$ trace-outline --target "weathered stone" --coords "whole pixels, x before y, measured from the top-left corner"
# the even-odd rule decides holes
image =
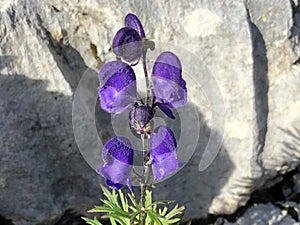
[[[258,204],[248,209],[247,210],[236,222],[232,223],[225,220],[223,222],[224,225],[252,225],[278,224],[291,225],[295,225],[299,224],[297,216],[293,219],[293,213],[291,214],[288,213],[288,207],[294,207],[294,208],[298,213],[299,211],[299,206],[296,204],[292,204],[288,202],[284,203],[282,203],[277,206],[276,206],[270,203],[266,204]]]
[[[30,1],[0,1],[0,85],[0,175],[0,214],[18,224],[32,224],[50,221],[69,208],[82,212],[93,206],[100,194],[98,186],[101,178],[87,166],[86,160],[94,170],[102,163],[100,156],[102,144],[115,134],[129,135],[133,141],[139,140],[131,134],[127,122],[126,113],[117,118],[101,111],[97,99],[97,67],[115,57],[109,50],[115,32],[123,26],[123,18],[129,11],[137,14],[143,23],[147,37],[154,38],[157,50],[149,53],[148,67],[150,73],[153,62],[160,51],[173,50],[182,61],[184,78],[187,82],[189,94],[189,105],[174,112],[178,118],[174,121],[166,120],[164,116],[158,113],[155,119],[155,125],[166,123],[174,130],[178,143],[179,159],[188,164],[171,178],[156,185],[154,193],[157,198],[175,199],[181,204],[187,204],[186,217],[205,217],[208,212],[218,214],[234,212],[238,207],[245,204],[253,190],[264,185],[276,176],[292,169],[299,164],[300,71],[298,65],[290,66],[298,59],[292,53],[289,40],[292,23],[292,12],[289,0],[273,1],[248,0],[246,5],[243,1],[226,0],[208,1],[115,1]],[[143,94],[144,82],[141,67],[136,67],[139,92]],[[75,106],[72,112],[72,99]],[[140,147],[137,141],[133,145]],[[77,148],[73,134],[78,144]]]
[[[300,116],[300,85],[299,80],[300,78],[299,67],[291,64],[297,59],[290,47],[289,35],[292,25],[292,9],[290,5],[290,1],[280,1],[280,4],[273,2],[254,1],[249,1],[248,5],[251,19],[261,33],[265,44],[265,51],[267,59],[267,70],[265,75],[268,83],[267,101],[268,107],[267,109],[268,113],[265,119],[266,132],[265,139],[262,143],[263,150],[258,152],[258,156],[264,173],[261,179],[258,180],[258,186],[264,184],[268,179],[273,178],[278,174],[282,174],[293,169],[299,164],[300,154],[299,144]]]

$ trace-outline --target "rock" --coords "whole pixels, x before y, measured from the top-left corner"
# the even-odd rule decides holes
[[[101,195],[99,185],[104,180],[93,171],[102,163],[100,156],[102,145],[113,135],[127,135],[133,143],[136,149],[140,146],[137,138],[129,132],[127,113],[114,117],[100,110],[97,100],[97,67],[114,58],[110,50],[110,44],[116,31],[122,27],[124,17],[129,11],[137,14],[143,23],[147,37],[154,38],[157,50],[149,53],[148,64],[149,72],[159,51],[173,50],[182,61],[184,78],[187,82],[190,102],[187,106],[174,111],[177,119],[170,121],[158,113],[154,122],[155,126],[167,123],[174,131],[177,139],[179,159],[187,165],[176,174],[165,181],[155,184],[155,198],[174,199],[180,204],[187,204],[186,218],[195,217],[205,217],[207,213],[220,214],[230,214],[246,203],[253,190],[272,184],[283,174],[299,165],[299,108],[299,67],[293,64],[297,58],[292,51],[289,40],[293,16],[289,0],[274,2],[250,0],[245,3],[231,0],[205,1],[175,1],[162,3],[157,1],[102,1],[98,2],[84,1],[69,2],[53,1],[10,1],[1,1],[0,28],[0,116],[0,188],[0,214],[18,224],[48,223],[58,218],[69,208],[82,213],[95,204]],[[290,217],[279,212],[274,205],[259,205],[252,210],[270,210],[281,217],[272,218],[288,221]],[[144,93],[143,69],[136,67],[139,92]]]
[[[289,214],[287,210],[281,208],[269,203],[266,204],[261,204],[255,205],[247,210],[237,221],[233,223],[229,222],[225,219],[223,224],[226,225],[255,225],[276,224],[295,225],[299,224],[298,220],[300,220],[298,218],[294,218]],[[299,210],[299,206],[295,206],[297,210]],[[290,204],[288,203],[283,203],[286,204]]]
[[[291,45],[293,51],[297,56],[299,59],[300,55],[300,39],[299,41],[300,35],[300,9],[299,5],[297,1],[291,1],[291,4],[293,12],[293,21],[294,23],[291,29],[290,37]]]
[[[77,65],[84,63],[79,53],[67,46],[63,47],[64,52],[71,53],[66,57],[56,52],[55,42],[50,39],[46,30],[39,26],[41,22],[37,16],[37,11],[30,15],[24,9],[30,5],[17,4],[7,4],[7,8],[1,13],[0,19],[1,23],[0,80],[1,87],[0,94],[0,143],[0,175],[0,214],[7,219],[11,219],[14,224],[34,224],[48,222],[60,215],[67,209],[72,208],[76,210],[85,211],[97,202],[99,195],[99,178],[82,159],[75,142],[72,129],[72,83],[67,83],[70,75],[75,83],[78,75],[82,75]],[[68,59],[71,63],[67,63]]]
[[[300,77],[298,66],[292,65],[297,58],[293,53],[290,47],[289,33],[292,26],[292,9],[289,9],[290,5],[290,1],[283,1],[278,5],[272,2],[249,1],[250,16],[253,23],[257,26],[261,33],[266,46],[267,70],[265,75],[268,85],[266,102],[268,105],[267,111],[269,112],[265,118],[265,141],[262,141],[262,150],[257,152],[259,161],[264,173],[260,180],[258,179],[256,188],[264,184],[268,180],[293,169],[299,164],[300,155],[299,142],[299,135],[300,125],[299,121],[300,103],[300,95],[299,91],[300,87],[299,81]],[[268,31],[267,27],[272,27]],[[291,13],[286,13],[287,10]],[[275,182],[270,182],[270,185]]]

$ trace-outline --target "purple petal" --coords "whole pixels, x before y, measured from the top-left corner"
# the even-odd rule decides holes
[[[152,77],[153,87],[152,92],[156,99],[157,103],[162,103],[167,106],[171,108],[176,108],[185,105],[187,101],[187,90],[185,86],[185,81],[183,80],[179,84],[169,80],[156,76],[157,77]]]
[[[145,134],[150,133],[151,129],[150,124],[150,122],[154,115],[153,108],[145,105],[137,105],[137,104],[133,106],[130,112],[129,117],[131,127],[138,133],[141,134]]]
[[[124,184],[114,183],[110,180],[106,180],[106,183],[109,188],[113,189],[118,190],[124,187]],[[131,182],[128,178],[127,181],[127,185],[130,191],[133,193],[133,187]]]
[[[137,16],[131,13],[127,14],[124,21],[125,25],[125,26],[130,27],[137,31],[142,39],[143,37],[144,39],[145,35],[144,30],[142,25],[140,21]]]
[[[108,179],[106,181],[107,186],[112,189],[118,190],[122,188],[124,185],[124,184],[115,183]]]
[[[179,83],[182,78],[182,68],[181,63],[177,56],[174,53],[170,52],[162,52],[157,58],[153,67],[152,76],[158,76],[164,78],[168,80],[171,80],[177,83]]]
[[[175,117],[172,112],[170,108],[164,104],[162,103],[158,103],[158,106],[164,114],[168,116],[169,118],[174,119],[175,119]]]
[[[134,63],[138,61],[142,54],[143,46],[140,35],[139,34],[136,30],[129,27],[123,27],[118,31],[113,40],[112,46],[113,50],[113,51],[117,56],[122,57],[125,61]]]
[[[106,178],[106,182],[109,187],[113,189],[119,189],[123,187],[126,183],[132,192],[132,185],[130,180],[132,167],[133,163],[133,150],[127,138],[121,137],[114,137],[107,142],[103,148],[102,155],[104,163],[102,167],[97,170],[97,173],[101,175]]]
[[[176,108],[184,105],[187,101],[187,95],[186,82],[182,78],[182,70],[180,61],[176,55],[170,52],[164,52],[159,55],[154,64],[152,72],[153,91],[152,91],[158,103],[163,103],[168,106],[172,108]]]
[[[111,156],[114,159],[116,159],[121,162],[129,165],[133,165],[133,150],[131,145],[128,139],[124,137],[113,137],[105,144],[103,148],[102,155],[104,162],[108,163],[112,160]]]
[[[101,68],[100,72],[98,77],[100,82],[99,95],[101,108],[106,111],[110,113],[120,113],[127,109],[136,99],[137,92],[136,83],[136,77],[134,72],[132,68],[127,64],[123,62],[119,61],[114,61],[106,64]]]
[[[160,126],[157,131],[152,134],[150,141],[150,155],[152,159],[152,169],[155,179],[159,180],[164,178],[175,171],[180,167],[180,163],[177,158],[176,150],[177,144],[176,146],[176,141],[173,132],[168,127],[164,126]]]

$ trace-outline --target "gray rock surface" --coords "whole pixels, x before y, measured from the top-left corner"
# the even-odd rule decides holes
[[[299,205],[292,204],[288,202],[284,203],[282,203],[282,208],[280,207],[281,205],[276,206],[270,203],[266,204],[259,204],[252,207],[247,210],[242,217],[237,220],[236,222],[232,223],[225,220],[223,222],[224,225],[264,225],[269,224],[276,225],[274,224],[295,225],[299,225],[300,223],[295,220],[288,212],[287,207],[293,207],[295,211],[296,210],[299,211]],[[299,220],[298,218],[295,219]]]
[[[173,50],[182,61],[184,77],[187,82],[189,94],[189,105],[177,111],[178,119],[171,122],[157,115],[155,124],[166,123],[173,128],[178,141],[179,158],[188,164],[171,178],[155,185],[156,198],[176,199],[180,204],[187,204],[186,217],[205,217],[207,213],[230,214],[246,203],[252,191],[280,180],[281,175],[299,165],[300,147],[300,72],[299,65],[292,65],[297,59],[297,24],[300,24],[295,4],[287,0],[271,1],[250,0],[245,2],[232,0],[204,1],[98,1],[34,1],[0,0],[0,113],[0,214],[18,224],[28,224],[47,223],[70,208],[83,212],[94,205],[101,194],[98,186],[103,180],[93,170],[101,164],[100,154],[103,143],[115,133],[128,132],[128,127],[123,118],[113,118],[99,109],[97,101],[97,63],[90,48],[90,42],[96,46],[100,64],[115,57],[109,50],[111,41],[115,33],[123,24],[123,18],[129,11],[137,14],[143,23],[147,36],[154,39],[157,44],[156,51],[149,54],[149,69],[160,50]],[[271,210],[282,219],[290,219],[271,205],[258,205],[253,211]],[[138,82],[142,82],[141,69],[137,66]],[[248,222],[257,219],[249,213]],[[72,100],[76,103],[72,113]]]
[[[299,66],[293,64],[297,58],[290,47],[291,43],[288,38],[291,33],[293,21],[292,7],[289,14],[285,11],[290,5],[290,1],[281,1],[280,6],[273,2],[249,1],[250,16],[252,21],[261,33],[264,41],[266,58],[266,64],[265,79],[268,86],[267,95],[264,100],[268,105],[266,114],[262,112],[265,116],[261,122],[265,121],[265,140],[261,140],[262,149],[257,151],[259,162],[263,169],[263,174],[262,179],[258,179],[258,184],[261,180],[264,185],[266,180],[276,177],[279,174],[283,174],[290,170],[294,169],[299,163],[300,156],[299,145],[299,133],[300,125],[299,121],[300,109],[300,87],[299,78],[300,80]]]

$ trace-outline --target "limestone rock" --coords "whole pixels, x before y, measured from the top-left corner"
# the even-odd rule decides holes
[[[179,158],[186,163],[185,167],[172,177],[155,185],[154,193],[156,198],[175,199],[180,204],[187,204],[186,217],[205,217],[208,212],[218,214],[234,212],[238,207],[245,204],[253,190],[264,185],[281,174],[294,168],[299,164],[299,118],[300,114],[299,69],[297,65],[291,66],[297,58],[292,51],[289,38],[293,20],[292,8],[288,0],[272,1],[250,0],[246,2],[233,0],[201,1],[96,1],[36,1],[0,0],[0,31],[0,116],[0,214],[18,224],[29,224],[46,223],[71,208],[81,212],[94,205],[101,193],[98,184],[104,180],[93,171],[102,163],[100,156],[102,144],[115,134],[130,135],[126,113],[117,118],[101,111],[97,97],[97,67],[115,57],[110,50],[110,44],[116,31],[122,27],[124,17],[129,11],[137,14],[143,23],[147,37],[154,38],[157,50],[149,53],[148,64],[149,72],[158,52],[172,50],[182,59],[183,75],[187,82],[190,104],[174,112],[177,118],[174,122],[157,113],[154,125],[167,124],[174,130],[178,143]],[[143,76],[141,68],[137,67],[139,90],[143,93]],[[263,206],[273,210],[273,206]],[[137,137],[129,136],[134,141]]]
[[[252,207],[245,212],[242,217],[239,218],[236,222],[232,223],[225,220],[223,224],[226,225],[257,225],[274,224],[295,225],[299,224],[298,219],[299,218],[294,218],[288,213],[287,209],[281,208],[278,206],[273,205],[270,203],[266,204],[259,204]],[[287,202],[288,203],[281,203],[287,207],[291,207],[291,204]],[[293,204],[293,207],[295,207],[295,210],[299,211],[299,206]]]
[[[262,142],[263,150],[257,154],[264,173],[262,177],[258,182],[262,182],[260,185],[264,184],[267,179],[274,178],[277,174],[282,174],[293,169],[299,164],[300,154],[299,144],[300,116],[300,85],[299,80],[300,78],[299,67],[293,64],[297,58],[292,51],[289,38],[290,32],[293,25],[293,16],[289,1],[283,1],[278,5],[273,2],[249,1],[249,5],[251,19],[261,33],[265,44],[265,51],[267,60],[266,65],[265,78],[268,83],[268,88],[266,100],[268,113],[265,119],[265,127],[266,133],[264,142]]]

